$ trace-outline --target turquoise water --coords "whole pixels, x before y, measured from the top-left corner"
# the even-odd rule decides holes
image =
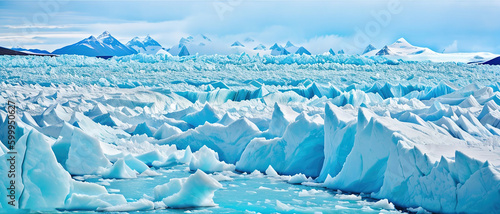
[[[293,185],[277,178],[271,178],[264,176],[258,176],[247,174],[234,174],[229,176],[234,180],[227,181],[218,181],[223,185],[223,189],[216,190],[214,197],[214,202],[219,206],[185,209],[166,209],[146,211],[141,211],[141,213],[183,213],[187,212],[206,213],[251,213],[255,212],[262,213],[361,213],[400,212],[396,210],[389,211],[380,209],[374,204],[376,200],[358,195],[344,194],[318,187],[299,185]],[[116,193],[123,194],[128,201],[135,201],[141,198],[152,200],[153,192],[154,187],[168,182],[172,178],[188,177],[191,173],[184,164],[167,169],[161,169],[155,170],[162,175],[151,177],[140,177],[136,179],[111,179],[89,178],[86,181],[100,184],[105,186],[110,193]]]

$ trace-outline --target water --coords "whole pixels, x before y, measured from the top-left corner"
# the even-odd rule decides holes
[[[183,213],[187,212],[206,213],[241,213],[246,212],[251,213],[255,212],[260,213],[313,213],[317,212],[328,213],[361,213],[400,212],[396,210],[389,211],[383,210],[375,205],[376,200],[369,198],[356,195],[344,194],[318,187],[299,185],[293,185],[286,182],[281,179],[249,174],[239,174],[233,173],[229,176],[234,180],[228,181],[220,181],[224,188],[215,191],[214,202],[219,206],[185,209],[167,209],[147,211],[142,213]],[[152,200],[153,192],[154,187],[168,182],[172,178],[188,177],[191,173],[185,165],[179,165],[168,169],[161,169],[155,170],[162,175],[153,177],[140,177],[136,179],[115,179],[87,178],[86,181],[100,184],[105,186],[110,193],[116,193],[123,194],[128,201],[135,201],[141,198],[147,198]]]

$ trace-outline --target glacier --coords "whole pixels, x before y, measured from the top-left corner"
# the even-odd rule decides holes
[[[498,66],[394,60],[375,56],[319,55],[253,56],[245,55],[176,56],[135,54],[107,60],[80,56],[40,57],[0,56],[0,156],[6,161],[8,119],[5,109],[8,99],[17,104],[16,151],[21,159],[19,207],[36,211],[158,211],[175,208],[187,210],[197,207],[206,211],[223,212],[253,211],[304,212],[340,210],[377,212],[420,211],[451,213],[495,213],[500,207],[500,70]],[[5,195],[9,182],[5,175],[0,180],[0,193]],[[3,196],[0,202],[1,210],[10,208]],[[7,171],[7,162],[1,161],[0,170]],[[245,188],[240,199],[234,193]],[[269,195],[269,199],[258,199],[256,195]],[[281,192],[289,192],[295,198],[288,198]]]

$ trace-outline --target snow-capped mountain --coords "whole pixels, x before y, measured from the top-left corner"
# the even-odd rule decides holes
[[[299,47],[296,46],[289,41],[288,41],[285,46],[284,48],[290,53],[296,53],[299,48]]]
[[[480,63],[496,57],[497,55],[490,53],[483,52],[471,53],[438,53],[428,48],[415,46],[411,44],[404,38],[401,38],[392,44],[384,46],[382,49],[377,49],[366,52],[367,50],[371,49],[369,45],[363,55],[366,56],[381,56],[393,59],[399,59],[415,61],[424,61],[428,60],[438,62],[452,61],[457,62],[466,62],[464,63],[473,62]]]
[[[133,54],[137,53],[135,50],[131,49],[124,45],[111,35],[109,32],[105,31],[97,38],[91,36],[78,42],[74,44],[63,47],[52,52],[54,54],[72,54],[76,55],[97,56],[121,56]]]
[[[412,45],[403,38],[400,38],[394,43],[390,45],[386,46],[376,53],[374,54],[381,56],[381,55],[402,56],[414,55],[425,54],[434,54],[436,53],[428,48],[419,47],[415,46]]]
[[[96,38],[109,49],[113,52],[112,56],[120,56],[133,54],[138,53],[134,50],[129,48],[120,42],[115,38],[107,31],[106,31],[101,34],[101,35]]]
[[[394,55],[394,53],[387,47],[389,46],[384,46],[383,48],[375,53],[375,55],[380,56],[390,55]]]
[[[143,39],[138,38],[140,37],[136,37],[129,41],[126,45],[129,48],[134,50],[138,53],[151,54],[158,54],[156,53],[164,52],[163,47],[155,40],[148,35]]]
[[[234,42],[232,45],[231,43],[231,47],[245,47],[243,44],[238,41]]]
[[[266,46],[262,45],[264,44],[260,44],[256,46],[253,50],[266,50]]]
[[[279,46],[276,42],[274,45],[269,48],[270,51],[271,49],[271,55],[275,56],[278,55],[287,55],[291,53],[289,52],[285,49],[285,48],[280,45]]]
[[[306,49],[302,46],[300,47],[299,47],[297,51],[294,53],[296,54],[303,55],[301,54],[311,55],[311,53]]]
[[[183,37],[180,39],[179,44],[174,46],[168,50],[169,53],[175,56],[180,56],[181,53],[185,56],[184,54],[213,54],[217,53],[220,48],[213,44],[212,40],[208,37],[202,34],[194,36],[189,36],[185,38]]]
[[[363,54],[363,55],[371,52],[377,50],[371,43],[370,45],[368,45],[365,49],[362,54]]]

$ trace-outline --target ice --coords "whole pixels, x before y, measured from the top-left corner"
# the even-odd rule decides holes
[[[139,123],[141,124],[136,125],[132,133],[130,134],[135,135],[140,135],[144,134],[148,136],[149,137],[153,137],[153,133],[157,130],[152,130],[152,128],[147,125],[145,121],[144,123]]]
[[[292,206],[288,204],[282,203],[281,201],[277,200],[276,201],[276,206],[277,210],[281,211],[285,211],[286,212],[290,211],[294,209],[293,206]]]
[[[163,140],[159,140],[158,144],[173,144],[182,149],[188,146],[194,151],[199,150],[202,146],[206,146],[218,153],[220,160],[234,164],[240,158],[241,154],[245,148],[253,138],[260,134],[260,132],[257,126],[246,118],[242,118],[226,126],[219,124],[205,124],[196,128]]]
[[[144,163],[149,166],[152,166],[153,162],[157,161],[158,162],[164,162],[166,159],[166,157],[156,149],[157,150],[155,150],[136,156],[136,158]]]
[[[103,178],[116,178],[120,179],[133,178],[137,178],[136,171],[132,170],[125,162],[124,159],[119,158],[110,168],[104,170],[102,173]]]
[[[308,180],[306,176],[304,174],[300,173],[299,174],[293,175],[288,181],[288,183],[295,184],[300,184],[307,181]]]
[[[22,183],[17,184],[17,191],[24,193],[16,196],[21,198],[16,203],[23,209],[52,209],[58,207],[62,207],[67,196],[70,191],[70,176],[57,161],[51,149],[46,137],[37,131],[32,129],[27,129],[22,137],[18,139],[16,145],[17,157],[19,161],[24,159],[23,164],[16,165],[21,168],[17,175],[22,177],[15,180]],[[10,180],[7,176],[2,176],[0,193],[3,195],[9,195],[6,193]],[[7,209],[13,207],[7,204],[7,197],[3,197],[0,201],[0,206]],[[1,161],[0,168],[4,172],[8,171],[7,161]],[[8,153],[0,158],[6,160]]]
[[[217,153],[205,146],[204,145],[201,149],[192,154],[192,157],[189,166],[190,170],[194,171],[197,170],[201,170],[208,173],[209,172],[214,172],[227,171],[227,170],[231,171],[235,169],[235,166],[231,164],[227,164],[223,161],[219,161],[219,158]]]
[[[275,171],[271,165],[270,164],[266,170],[265,169],[265,174],[272,177],[276,177],[280,175]]]
[[[154,138],[159,139],[164,139],[172,136],[178,134],[182,133],[181,129],[178,128],[174,126],[167,124],[169,123],[164,123],[154,134]]]
[[[260,171],[265,171],[270,164],[278,173],[291,175],[299,173],[302,173],[308,176],[318,176],[320,172],[323,161],[323,149],[324,143],[323,134],[324,136],[323,120],[319,115],[309,116],[303,112],[297,117],[295,121],[288,126],[282,138],[276,138],[268,140],[264,138],[256,138],[250,142],[241,156],[240,160],[236,164],[236,169],[243,171],[250,172],[256,169]]]
[[[6,100],[16,101],[19,110],[16,134],[20,149],[27,141],[28,147],[24,164],[22,205],[37,211],[48,209],[120,211],[147,210],[152,207],[165,208],[163,200],[170,197],[171,207],[205,204],[213,205],[214,201],[186,201],[188,190],[186,177],[194,171],[221,172],[207,177],[229,183],[221,193],[236,186],[243,187],[250,198],[272,190],[278,195],[270,195],[269,201],[274,202],[284,192],[306,195],[315,193],[278,187],[274,188],[267,185],[291,185],[281,180],[299,184],[292,188],[315,188],[321,186],[384,200],[376,205],[355,195],[349,205],[330,203],[329,198],[349,201],[349,197],[325,196],[324,202],[314,201],[318,206],[326,205],[330,208],[361,210],[354,207],[358,205],[371,212],[382,209],[417,207],[433,212],[473,212],[490,213],[499,210],[500,156],[500,85],[495,78],[500,74],[497,67],[458,63],[411,62],[380,57],[337,55],[298,56],[294,54],[279,56],[242,55],[173,57],[136,55],[105,60],[78,56],[25,58],[0,56],[0,66],[10,72],[0,72],[0,108],[0,130],[7,130]],[[171,187],[161,191],[154,204],[141,199],[144,193],[136,195],[133,188],[121,188],[143,179],[149,182],[172,182]],[[309,203],[280,198],[282,210],[308,212],[300,206],[316,206]],[[218,202],[217,197],[227,197],[216,194],[214,198],[220,207],[208,208],[216,212],[234,205],[230,200]],[[0,135],[0,153],[5,157],[8,135]],[[89,182],[99,183],[126,195],[109,194],[104,187]],[[95,181],[102,177],[125,178],[112,181]],[[273,202],[264,211],[280,211]],[[231,174],[225,170],[246,172],[246,174]],[[81,175],[73,177],[83,182],[73,181],[69,175]],[[247,208],[248,199],[239,206]],[[146,195],[152,190],[145,186]],[[2,162],[0,170],[8,167]],[[175,184],[177,177],[182,183]],[[0,204],[4,207],[5,199]]]
[[[127,204],[111,206],[102,208],[98,208],[98,211],[111,212],[124,212],[139,211],[143,211],[150,210],[154,209],[154,204],[153,202],[146,199],[140,199],[140,200],[133,202],[128,202]]]
[[[69,148],[65,162],[63,163],[65,167],[71,174],[76,175],[98,174],[101,169],[111,166],[111,164],[105,156],[101,147],[101,143],[96,139],[84,133],[81,129],[67,125],[66,126],[65,133],[61,139],[55,144],[67,144],[60,147],[66,147],[56,153],[61,161],[64,161],[65,151],[69,143]]]
[[[391,203],[386,199],[381,199],[383,200],[380,200],[374,203],[373,206],[374,207],[382,209],[390,210],[394,210],[395,208],[393,204]]]
[[[187,178],[181,179],[173,179],[168,183],[164,185],[155,187],[155,198],[158,199],[163,197],[162,201],[167,207],[174,208],[200,207],[207,206],[216,206],[213,200],[214,192],[218,189],[222,188],[221,184],[200,170],[197,170],[196,172]]]
[[[75,193],[73,193],[66,201],[64,209],[69,210],[95,210],[102,209],[108,207],[118,206],[122,206],[127,203],[127,202],[123,195],[116,194],[112,194],[90,195],[92,196]]]
[[[150,168],[144,163],[133,156],[129,154],[130,155],[125,156],[124,159],[125,162],[128,167],[131,167],[129,168],[138,172],[138,173],[142,173]]]
[[[181,119],[185,121],[189,124],[195,127],[205,124],[205,122],[214,123],[220,120],[221,119],[217,114],[213,108],[208,104],[206,104],[200,111],[191,113],[186,115]]]
[[[270,123],[268,132],[272,135],[275,136],[279,137],[283,136],[287,126],[294,121],[295,121],[295,119],[299,114],[289,107],[284,105],[281,105],[277,103],[275,103],[272,118]]]

